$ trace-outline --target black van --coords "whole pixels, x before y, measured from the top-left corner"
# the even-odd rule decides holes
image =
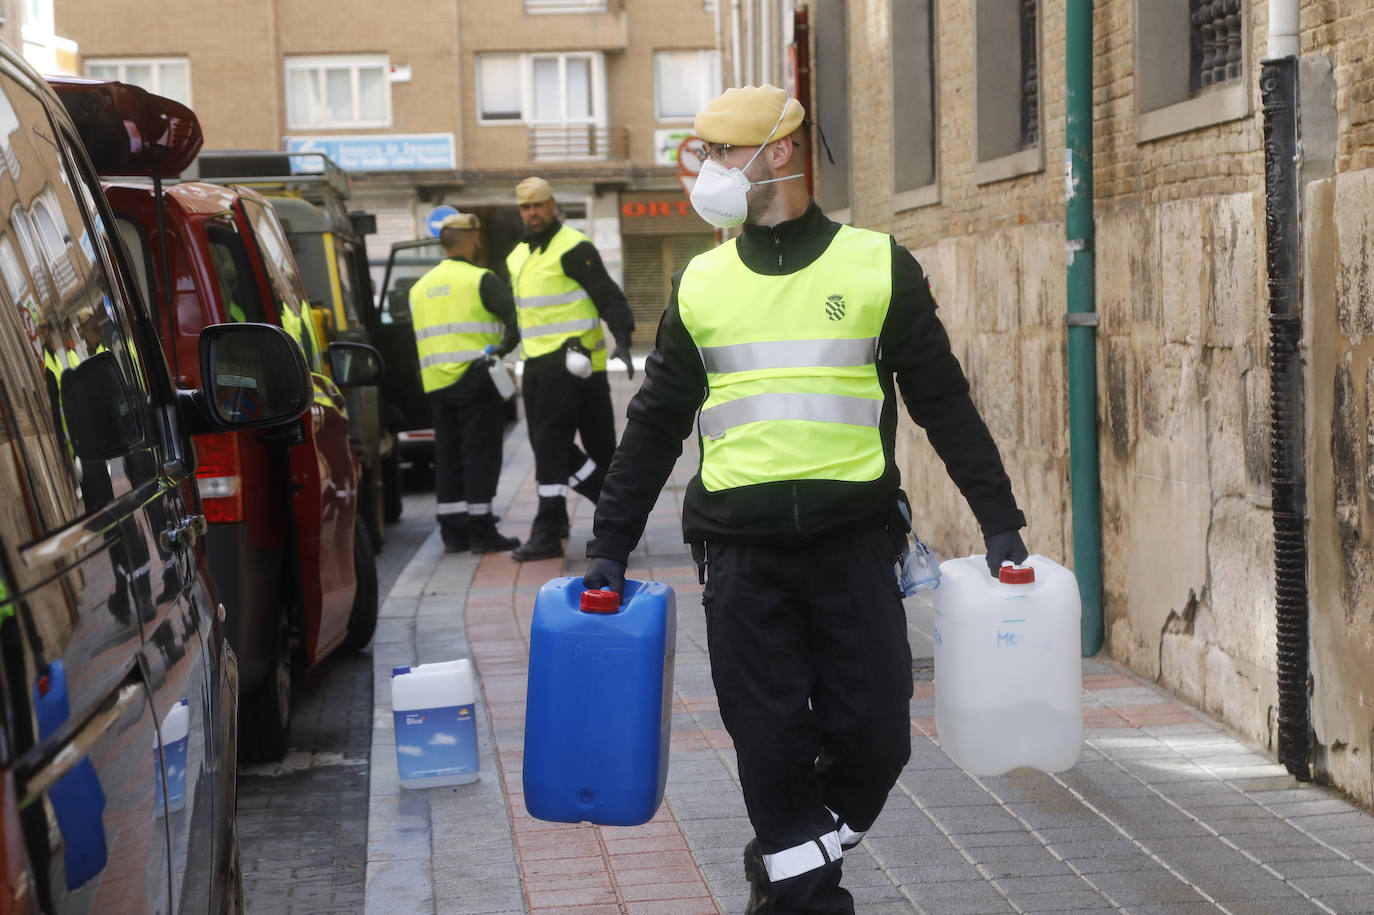
[[[217,599],[201,537],[206,528],[197,491],[191,435],[214,430],[263,427],[294,419],[311,404],[308,378],[300,350],[281,329],[259,323],[208,327],[199,341],[204,389],[176,391],[136,282],[84,145],[89,143],[133,170],[182,167],[201,145],[199,126],[187,109],[149,106],[147,93],[105,99],[108,116],[85,118],[80,135],[57,96],[14,51],[0,43],[0,544],[0,854],[7,911],[242,911],[234,816],[237,662],[225,638],[225,609]]]

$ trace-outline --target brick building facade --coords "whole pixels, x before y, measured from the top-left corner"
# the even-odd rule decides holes
[[[368,243],[373,262],[384,261],[390,242],[427,236],[429,216],[441,204],[481,214],[497,234],[487,244],[496,267],[518,231],[513,188],[520,179],[536,173],[550,180],[568,221],[593,236],[611,272],[625,283],[638,317],[640,342],[651,340],[672,272],[715,240],[708,226],[675,213],[685,196],[677,175],[675,153],[701,100],[719,91],[718,13],[712,0],[518,0],[500,3],[403,1],[382,6],[361,0],[256,0],[200,10],[193,16],[169,16],[152,0],[56,0],[57,29],[77,41],[85,74],[131,81],[190,102],[203,123],[207,149],[310,149],[327,151],[350,172],[353,207],[376,214],[379,232]]]
[[[1259,78],[1266,48],[1267,4],[1258,0],[1198,4],[1180,0],[1095,0],[1093,102],[1099,461],[1101,465],[1105,652],[1204,708],[1247,736],[1274,748],[1278,700],[1270,434],[1263,130]],[[927,268],[947,326],[1031,523],[1025,536],[1032,551],[1072,562],[1066,369],[1064,4],[1016,0],[817,0],[812,15],[844,26],[843,56],[818,49],[814,66],[818,101],[838,81],[850,128],[848,169],[819,173],[818,196],[854,223],[894,233]],[[1372,90],[1369,48],[1374,3],[1301,3],[1303,284],[1312,750],[1314,774],[1368,803],[1373,797],[1370,696],[1374,695],[1374,431],[1369,399],[1374,390],[1374,308],[1369,305]],[[946,556],[982,549],[973,519],[917,429],[907,426],[902,449],[906,486],[917,498],[919,527]],[[925,154],[910,126],[928,104],[933,164],[925,187],[898,187],[905,160]],[[990,155],[988,139],[1019,105],[1039,134]],[[1020,53],[1019,81],[999,78],[998,69],[1015,68]],[[814,107],[822,126],[835,110]]]

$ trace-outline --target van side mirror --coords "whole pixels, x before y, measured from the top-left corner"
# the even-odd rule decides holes
[[[75,455],[83,460],[108,460],[125,454],[143,439],[143,431],[131,392],[113,352],[101,351],[90,356],[62,374],[59,384],[62,412],[67,433]]]
[[[221,428],[244,429],[277,425],[297,418],[311,405],[313,392],[311,379],[301,349],[285,331],[275,325],[252,323],[230,323],[206,326],[200,334],[200,364],[204,387],[201,402],[213,423]]]
[[[379,351],[373,346],[361,343],[339,341],[330,344],[327,351],[330,362],[331,374],[336,385],[342,388],[361,386],[370,386],[379,384],[384,370],[384,361]]]

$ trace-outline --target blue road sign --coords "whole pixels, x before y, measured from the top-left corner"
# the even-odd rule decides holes
[[[440,225],[443,219],[451,215],[458,215],[458,210],[453,207],[446,205],[441,205],[432,209],[427,219],[427,227],[433,237],[437,238],[440,234]]]

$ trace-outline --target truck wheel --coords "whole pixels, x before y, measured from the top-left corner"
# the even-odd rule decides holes
[[[402,513],[402,503],[403,489],[399,456],[394,452],[382,458],[380,463],[382,480],[383,519],[385,523],[394,523],[400,520]]]
[[[360,475],[357,514],[365,523],[368,538],[374,554],[382,552],[385,538],[383,522],[383,501],[380,482],[374,469],[363,467]]]
[[[347,634],[342,644],[343,651],[357,651],[367,646],[375,633],[379,612],[378,583],[374,557],[367,537],[361,526],[356,525],[354,539],[354,564],[356,583],[355,597],[349,621]]]
[[[290,633],[287,615],[284,611],[278,618],[278,634],[269,676],[240,700],[238,724],[240,761],[251,763],[276,762],[284,756],[288,746],[292,691],[291,673]]]

